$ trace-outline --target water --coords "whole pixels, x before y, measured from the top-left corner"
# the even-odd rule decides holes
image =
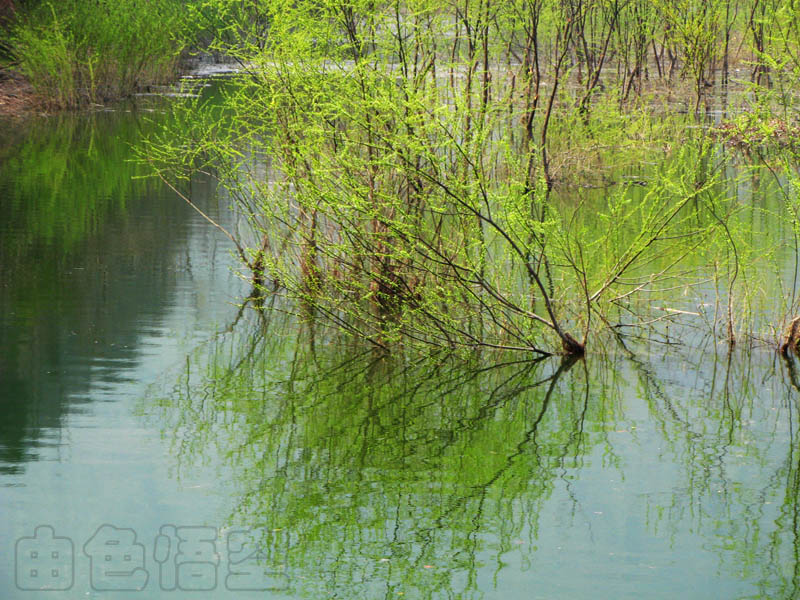
[[[238,306],[249,287],[237,276],[227,240],[160,184],[138,178],[131,147],[160,114],[123,111],[12,124],[0,128],[0,479],[0,588],[3,598],[132,598],[137,588],[142,598],[789,598],[800,596],[798,394],[787,368],[770,350],[728,352],[709,341],[694,350],[657,345],[628,353],[621,345],[571,365],[486,354],[465,365],[446,358],[383,357],[277,312],[240,311]],[[197,177],[191,195],[225,225],[232,217],[213,200],[213,182]],[[47,585],[70,589],[43,592],[24,589]]]
[[[161,523],[216,523],[226,499],[213,488],[214,474],[201,471],[177,480],[169,445],[158,430],[142,422],[140,403],[149,386],[166,367],[184,361],[186,351],[213,334],[233,316],[244,287],[234,272],[228,246],[173,195],[151,181],[131,179],[142,170],[131,163],[131,146],[148,126],[149,113],[122,113],[63,118],[3,127],[0,195],[2,206],[0,313],[0,401],[3,417],[0,427],[0,503],[3,507],[1,588],[3,598],[38,596],[15,588],[14,542],[44,523],[53,526],[57,535],[71,538],[79,555],[83,543],[104,523],[133,528],[144,543],[151,544]],[[87,563],[76,557],[74,589],[63,597],[84,597],[89,587]],[[193,193],[202,199],[213,191],[208,182],[193,181]],[[219,209],[206,201],[214,215]]]

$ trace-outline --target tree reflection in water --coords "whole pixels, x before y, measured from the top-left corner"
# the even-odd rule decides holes
[[[478,597],[503,586],[512,564],[533,579],[560,537],[588,536],[580,553],[564,559],[563,569],[578,581],[587,578],[586,556],[600,570],[621,547],[637,569],[659,557],[646,546],[657,543],[677,555],[687,546],[716,560],[710,577],[736,584],[751,597],[795,597],[798,592],[798,514],[797,387],[771,354],[670,349],[649,356],[616,344],[614,351],[573,362],[520,360],[518,355],[477,354],[467,361],[446,357],[387,356],[280,318],[281,310],[272,310],[249,316],[189,356],[184,371],[167,394],[157,396],[155,412],[171,432],[179,469],[220,456],[237,500],[228,522],[259,528],[266,570],[286,572],[297,596],[388,597],[401,592],[408,597]],[[613,499],[606,525],[591,525],[591,504],[599,491]],[[644,533],[619,532],[615,522]]]

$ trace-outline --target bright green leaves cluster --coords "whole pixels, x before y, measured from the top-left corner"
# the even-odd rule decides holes
[[[652,311],[695,314],[698,296],[708,295],[705,280],[737,281],[747,239],[737,217],[741,208],[722,183],[726,160],[698,129],[682,131],[680,118],[659,118],[643,108],[624,109],[620,90],[608,92],[607,101],[583,102],[592,89],[570,87],[563,44],[579,42],[578,13],[563,19],[565,7],[548,2],[512,4],[461,3],[445,6],[421,1],[387,4],[322,1],[313,3],[260,3],[258,18],[268,25],[268,35],[254,39],[242,33],[235,49],[221,36],[217,47],[234,53],[247,71],[230,86],[217,118],[191,107],[177,118],[183,125],[154,143],[149,157],[162,177],[178,181],[192,165],[217,174],[220,186],[249,227],[238,234],[256,283],[286,289],[306,319],[326,318],[352,334],[386,348],[401,342],[453,349],[484,347],[579,353],[588,336],[615,322],[634,327],[660,320]],[[612,182],[596,193],[581,188],[590,169]],[[606,20],[606,31],[623,23],[620,5],[610,3],[591,6],[617,15]],[[638,169],[629,185],[619,170],[647,158],[652,165]],[[690,28],[695,5],[683,19]],[[736,291],[732,282],[723,294],[731,298]],[[221,15],[234,6],[220,1]]]

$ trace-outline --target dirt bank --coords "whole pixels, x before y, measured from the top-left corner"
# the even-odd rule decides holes
[[[12,72],[0,70],[0,116],[9,117],[20,117],[45,112],[43,104],[39,98],[34,94],[32,86],[22,77]]]

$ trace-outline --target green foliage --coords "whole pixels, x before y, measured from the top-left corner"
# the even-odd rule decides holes
[[[383,349],[408,344],[468,350],[483,347],[580,354],[589,336],[618,327],[641,328],[682,315],[704,319],[697,306],[714,306],[712,330],[734,342],[759,296],[764,302],[774,282],[754,287],[744,262],[776,272],[777,247],[760,256],[744,210],[730,190],[740,175],[726,172],[732,162],[691,118],[656,113],[669,108],[644,95],[640,85],[657,18],[671,23],[663,47],[683,62],[682,75],[693,80],[698,108],[710,70],[720,57],[718,44],[742,18],[725,3],[671,2],[656,9],[648,3],[589,3],[581,6],[551,2],[442,4],[413,0],[398,4],[320,2],[296,4],[277,1],[259,4],[270,35],[246,34],[229,46],[232,29],[214,43],[247,65],[246,75],[232,84],[219,117],[198,117],[196,104],[177,108],[179,126],[152,139],[146,157],[159,177],[177,186],[196,168],[211,172],[250,228],[231,235],[258,288],[284,288],[306,319],[323,318]],[[612,59],[620,78],[601,89],[598,78]],[[234,8],[227,2],[208,2],[222,14]],[[600,181],[600,192],[581,191],[581,186]]]
[[[89,102],[98,102],[127,95],[147,84],[165,81],[174,75],[179,55],[188,43],[187,21],[181,0],[154,0],[146,3],[133,0],[106,1],[65,0],[57,3],[45,2],[20,14],[10,31],[10,48],[17,69],[29,79],[38,93],[55,107],[73,107]]]
[[[634,271],[639,262],[649,264],[655,252],[667,266],[672,260],[657,241],[682,231],[688,204],[702,191],[688,173],[676,187],[671,173],[663,175],[673,188],[654,186],[642,201],[631,204],[627,188],[608,200],[613,212],[606,229],[578,227],[588,206],[554,203],[551,192],[559,140],[583,128],[588,141],[602,135],[614,149],[626,141],[619,127],[603,130],[620,112],[604,109],[586,126],[584,111],[556,106],[556,87],[535,133],[523,126],[532,99],[518,97],[515,87],[531,75],[524,65],[488,65],[502,40],[490,24],[496,16],[520,24],[515,15],[498,8],[466,11],[464,27],[447,8],[415,1],[400,7],[373,7],[360,13],[333,2],[287,7],[277,3],[270,18],[272,35],[264,48],[251,48],[252,74],[231,91],[228,106],[233,118],[227,126],[206,127],[176,144],[155,143],[150,156],[165,179],[180,176],[187,164],[200,157],[216,168],[222,186],[262,237],[250,260],[306,305],[356,334],[384,347],[402,340],[452,348],[486,345],[551,353],[551,334],[571,353],[583,346],[567,329],[580,328],[584,342],[592,316],[619,287],[650,276]],[[257,157],[269,155],[272,163],[266,174]],[[550,115],[555,110],[560,117],[548,134]]]

